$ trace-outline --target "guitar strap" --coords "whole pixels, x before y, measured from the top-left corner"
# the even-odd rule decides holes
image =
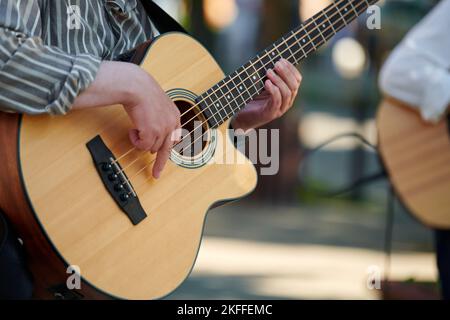
[[[151,0],[140,0],[148,16],[152,22],[161,34],[169,32],[179,32],[187,34],[189,33],[174,19],[168,14],[164,10]]]
[[[171,32],[180,32],[185,34],[189,33],[174,19],[155,3],[151,0],[140,0],[145,10],[147,15],[151,20],[153,24],[158,30],[160,34]],[[148,46],[149,41],[146,42],[127,52],[122,53],[113,60],[117,61],[128,62],[139,64],[142,60],[145,55],[146,50]]]

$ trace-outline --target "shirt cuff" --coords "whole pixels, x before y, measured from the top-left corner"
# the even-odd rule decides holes
[[[433,74],[428,81],[424,81],[425,91],[424,97],[420,107],[421,114],[423,118],[427,121],[435,123],[439,121],[443,117],[447,110],[450,102],[450,74],[444,70],[435,70]]]
[[[51,92],[48,105],[46,106],[46,110],[49,114],[58,115],[63,115],[70,111],[75,100],[82,92],[88,88],[90,84],[94,81],[102,60],[98,57],[86,54],[81,54],[76,56],[68,55],[66,56],[67,62],[71,63],[72,66],[65,80],[57,83]]]

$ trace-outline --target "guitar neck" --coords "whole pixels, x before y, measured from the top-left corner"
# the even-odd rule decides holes
[[[330,39],[338,32],[367,10],[369,6],[377,2],[379,0],[337,0],[333,3],[275,42],[197,98],[197,102],[208,122],[211,127],[218,127],[237,113],[259,94],[263,91],[267,70],[273,68],[275,63],[282,58],[287,60],[296,65],[313,53]]]

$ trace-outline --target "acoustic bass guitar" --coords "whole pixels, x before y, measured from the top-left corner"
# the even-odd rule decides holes
[[[160,180],[151,179],[151,166],[155,156],[134,149],[128,139],[128,131],[131,125],[126,113],[120,105],[73,112],[63,117],[0,114],[0,205],[23,239],[36,286],[36,296],[43,297],[62,296],[66,297],[148,299],[164,297],[177,288],[189,274],[194,264],[201,240],[205,216],[208,210],[218,204],[245,196],[253,190],[257,182],[256,170],[250,161],[238,151],[226,133],[230,119],[263,90],[266,70],[282,57],[297,65],[367,9],[375,0],[337,0],[275,42],[229,75],[225,76],[216,61],[200,43],[183,33],[167,33],[135,49],[131,60],[153,76],[178,107],[182,115],[181,124],[190,132],[200,132],[204,138],[200,150],[188,153],[175,147]],[[67,291],[66,284],[68,266],[78,266],[82,280],[81,290]],[[234,165],[226,164],[229,158],[235,158]]]
[[[383,101],[378,112],[377,122],[379,133],[379,148],[381,156],[393,185],[401,200],[413,215],[426,225],[435,228],[450,229],[450,117],[446,117],[438,123],[434,125],[424,122],[418,112],[409,106],[390,98]]]

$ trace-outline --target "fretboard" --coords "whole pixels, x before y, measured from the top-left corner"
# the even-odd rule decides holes
[[[232,117],[263,91],[267,70],[273,68],[276,62],[283,58],[296,65],[318,49],[337,33],[360,15],[366,11],[369,6],[377,2],[379,0],[335,0],[333,3],[307,20],[298,27],[279,39],[242,66],[213,86],[197,98],[197,102],[208,122],[211,127],[217,127]]]

